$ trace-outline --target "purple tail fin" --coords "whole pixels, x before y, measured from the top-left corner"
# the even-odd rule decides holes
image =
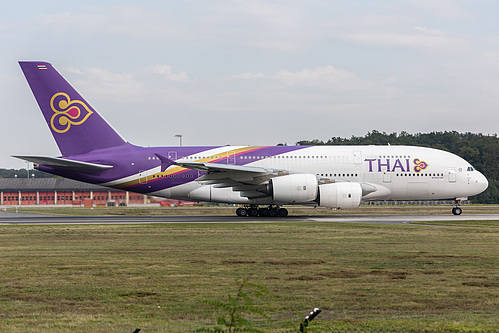
[[[86,153],[98,149],[120,146],[127,144],[121,137],[83,98],[57,71],[49,62],[19,62],[25,76],[55,140],[63,156],[68,156]]]

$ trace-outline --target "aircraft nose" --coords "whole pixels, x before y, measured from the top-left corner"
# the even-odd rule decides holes
[[[481,193],[484,191],[488,188],[489,183],[487,179],[482,173],[478,172],[478,175],[476,179],[476,183],[477,189],[480,191],[477,193]]]

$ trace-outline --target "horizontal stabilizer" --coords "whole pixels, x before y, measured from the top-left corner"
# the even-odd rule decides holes
[[[12,155],[12,157],[18,158],[26,161],[58,169],[62,169],[71,170],[82,172],[94,172],[105,171],[114,167],[111,165],[104,165],[86,162],[72,160],[47,156],[20,156]]]

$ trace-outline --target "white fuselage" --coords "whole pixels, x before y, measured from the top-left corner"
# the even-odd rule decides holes
[[[251,161],[244,161],[245,165],[287,171],[294,173],[315,174],[319,179],[336,182],[353,182],[375,186],[377,190],[362,197],[363,200],[418,200],[447,199],[465,197],[480,193],[488,187],[487,179],[465,160],[451,153],[435,149],[409,146],[313,146],[302,149],[273,156],[253,156]],[[249,199],[231,188],[218,188],[212,185],[204,185],[194,181],[174,187],[150,194],[186,200],[221,202],[247,204],[267,204],[272,203],[269,198]],[[234,150],[233,146],[227,146],[227,150]],[[216,153],[220,154],[222,148],[218,148]],[[242,159],[248,156],[237,156]],[[183,159],[190,159],[188,155]]]

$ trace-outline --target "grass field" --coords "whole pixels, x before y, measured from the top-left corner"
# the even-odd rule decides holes
[[[261,329],[266,332],[281,332],[298,328],[300,320],[315,306],[325,310],[310,326],[310,332],[360,330],[369,331],[423,331],[458,332],[499,331],[499,227],[492,225],[459,228],[403,225],[372,225],[329,223],[280,223],[244,224],[64,225],[0,226],[0,332],[132,332],[136,327],[153,331],[180,331],[183,325],[201,326],[212,322],[225,313],[218,308],[205,304],[203,300],[223,301],[238,290],[236,280],[241,277],[268,289],[268,293],[255,301],[258,308],[271,316],[282,316],[281,320],[273,320]]]

